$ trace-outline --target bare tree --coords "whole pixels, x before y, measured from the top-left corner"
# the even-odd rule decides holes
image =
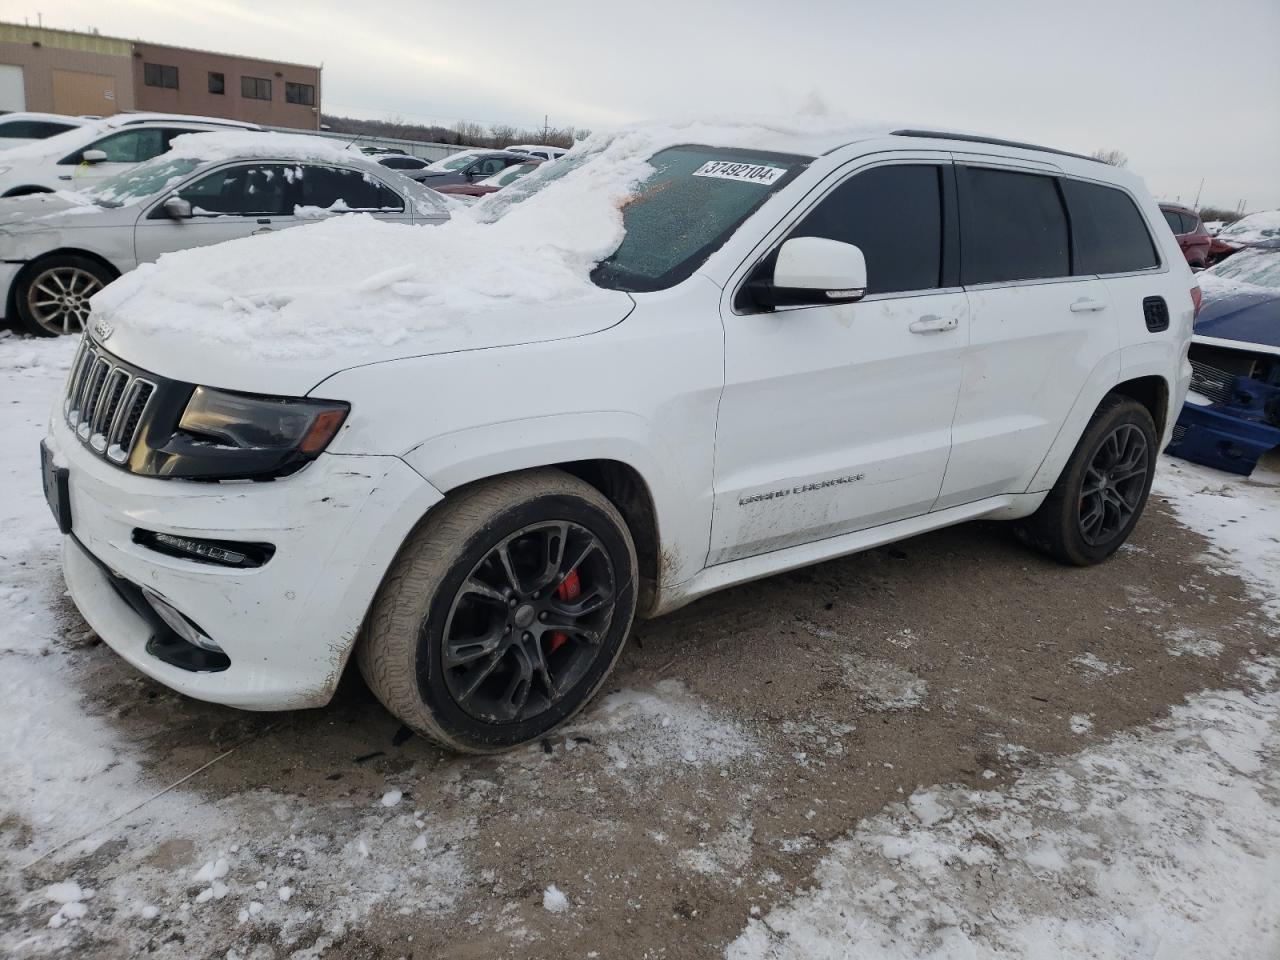
[[[1127,166],[1128,158],[1123,152],[1116,148],[1102,148],[1094,151],[1090,154],[1091,158],[1106,164],[1118,167],[1123,167]]]
[[[489,137],[493,146],[499,148],[508,146],[516,142],[516,131],[514,127],[508,124],[492,124],[489,129]]]

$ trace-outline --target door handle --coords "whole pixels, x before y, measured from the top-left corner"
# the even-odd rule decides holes
[[[949,331],[958,327],[958,319],[954,317],[939,317],[935,315],[926,315],[910,323],[909,328],[910,332],[920,334]]]
[[[1073,312],[1081,313],[1086,312],[1096,312],[1106,309],[1107,303],[1089,298],[1082,298],[1071,303],[1069,309]]]

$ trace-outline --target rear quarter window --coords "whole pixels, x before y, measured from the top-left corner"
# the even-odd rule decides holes
[[[1062,185],[1071,215],[1076,255],[1075,273],[1080,274],[1104,274],[1129,272],[1154,268],[1159,265],[1159,257],[1143,216],[1127,193],[1116,188],[1064,178]]]

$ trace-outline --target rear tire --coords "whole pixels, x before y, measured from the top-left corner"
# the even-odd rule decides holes
[[[1154,475],[1158,443],[1154,423],[1148,410],[1132,398],[1112,395],[1103,400],[1080,439],[1060,477],[1039,509],[1032,516],[1017,522],[1015,529],[1022,540],[1067,564],[1086,566],[1106,560],[1125,542],[1144,509]]]
[[[561,471],[548,469],[482,481],[440,503],[407,539],[378,592],[355,652],[359,669],[378,700],[409,727],[449,749],[471,753],[499,752],[537,739],[573,717],[599,689],[622,651],[635,612],[637,559],[631,535],[619,511],[593,487]]]

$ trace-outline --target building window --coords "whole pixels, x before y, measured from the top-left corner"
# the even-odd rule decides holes
[[[309,84],[286,82],[286,102],[310,106],[315,106],[315,87]]]
[[[225,77],[223,73],[219,72],[209,72],[208,77],[208,93],[222,95],[225,93]]]
[[[250,99],[272,100],[271,79],[242,76],[241,81],[241,87],[242,97]]]
[[[174,66],[144,63],[144,83],[148,86],[174,89],[178,89],[178,68]]]

